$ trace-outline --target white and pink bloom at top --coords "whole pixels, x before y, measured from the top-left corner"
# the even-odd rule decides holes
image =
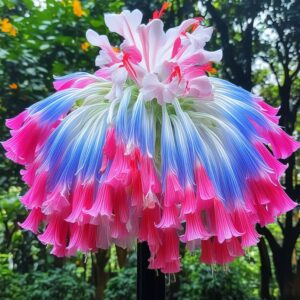
[[[159,18],[164,11],[156,12],[148,24],[141,24],[142,13],[136,9],[132,12],[124,11],[120,14],[105,14],[105,21],[110,31],[119,34],[124,39],[119,48],[112,46],[107,37],[88,29],[87,40],[101,49],[95,64],[100,68],[93,74],[79,72],[55,79],[54,86],[57,92],[42,101],[36,103],[6,123],[11,130],[11,138],[2,143],[8,158],[24,166],[21,176],[30,189],[20,200],[30,212],[22,227],[37,234],[40,241],[53,246],[52,253],[58,256],[74,255],[78,251],[86,252],[109,248],[113,244],[126,248],[138,241],[147,241],[150,251],[149,268],[158,269],[165,273],[174,273],[180,270],[179,242],[185,243],[190,251],[201,249],[201,261],[210,264],[225,264],[244,254],[245,248],[257,244],[259,237],[254,225],[264,226],[297,205],[286,195],[279,180],[287,167],[277,159],[288,157],[299,148],[300,144],[278,127],[277,109],[270,106],[262,99],[226,81],[207,76],[213,62],[221,61],[221,51],[211,52],[203,49],[212,35],[212,28],[202,27],[200,19],[188,19],[177,27],[164,31],[163,23]]]
[[[164,31],[164,24],[159,18],[150,20],[148,24],[141,24],[142,14],[138,9],[131,12],[125,10],[120,14],[105,14],[105,22],[110,31],[120,34],[124,39],[119,48],[113,47],[105,35],[100,35],[91,29],[87,31],[87,40],[93,45],[101,48],[100,52],[96,59],[96,66],[101,67],[99,74],[114,83],[113,92],[106,97],[111,100],[118,96],[127,79],[132,79],[139,89],[144,101],[149,101],[156,99],[160,104],[171,102],[176,98],[189,97],[200,99],[209,99],[212,94],[212,87],[205,72],[208,64],[212,62],[220,62],[222,55],[221,50],[212,52],[204,50],[205,43],[211,39],[212,29],[200,26],[201,19],[190,19],[184,22],[180,26]]]

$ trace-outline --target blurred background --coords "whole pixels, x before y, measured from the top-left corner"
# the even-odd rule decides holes
[[[125,8],[131,9],[138,8],[144,13],[144,22],[151,18],[153,10],[161,8],[162,1],[124,0],[73,0],[0,0],[0,111],[1,141],[9,136],[4,124],[5,118],[12,117],[34,102],[53,92],[53,75],[61,75],[81,70],[95,72],[94,61],[98,50],[90,46],[85,37],[85,31],[90,28],[107,35],[103,17],[103,12],[119,12]],[[171,7],[164,17],[166,29],[189,17],[205,17],[204,24],[215,27],[215,33],[208,47],[212,49],[222,48],[224,55],[222,63],[215,66],[217,76],[227,79],[238,85],[261,95],[274,106],[280,106],[280,124],[299,141],[300,127],[299,111],[300,107],[300,1],[290,0],[233,0],[211,1],[171,0]],[[50,255],[49,250],[30,233],[19,230],[18,222],[24,221],[26,211],[19,203],[18,196],[27,190],[20,180],[19,167],[5,159],[1,148],[0,169],[0,299],[10,300],[37,299],[115,299],[135,299],[136,271],[136,259],[135,248],[131,252],[115,247],[85,256],[80,254],[73,258],[59,259]],[[257,228],[262,237],[258,246],[249,249],[246,256],[225,267],[211,267],[198,263],[198,255],[192,255],[182,249],[182,272],[166,278],[167,290],[167,299],[184,299],[188,300],[205,299],[300,299],[300,212],[297,208],[278,219],[276,223],[265,228]],[[289,166],[282,182],[291,198],[300,202],[300,151],[285,161]],[[120,42],[117,35],[109,33],[109,37],[116,45]]]

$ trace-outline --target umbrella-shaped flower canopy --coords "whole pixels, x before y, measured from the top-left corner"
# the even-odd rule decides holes
[[[287,166],[277,160],[287,157],[300,146],[278,126],[277,110],[265,103],[263,99],[224,80],[207,76],[213,62],[221,61],[222,51],[211,52],[204,49],[212,34],[212,28],[202,27],[200,19],[188,19],[179,26],[165,31],[158,12],[148,24],[141,24],[142,14],[139,10],[124,11],[120,14],[105,14],[105,22],[110,31],[121,35],[124,39],[119,48],[113,47],[106,36],[98,34],[92,30],[87,30],[87,40],[101,49],[95,63],[99,68],[95,74],[79,72],[56,79],[54,85],[57,92],[44,100],[36,103],[14,118],[7,120],[12,137],[3,144],[9,158],[25,167],[20,173],[30,189],[20,200],[31,213],[21,226],[36,233],[41,242],[53,246],[52,253],[58,256],[74,255],[77,251],[87,252],[107,248],[114,243],[121,247],[131,247],[136,240],[148,242],[151,254],[149,267],[169,274],[180,271],[179,242],[185,243],[190,250],[201,248],[201,260],[206,263],[226,264],[244,253],[244,249],[259,242],[255,227],[258,222],[262,226],[274,221],[277,216],[295,207],[278,181]]]

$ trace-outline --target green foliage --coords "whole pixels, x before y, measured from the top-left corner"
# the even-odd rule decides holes
[[[118,272],[117,274],[108,281],[105,291],[105,295],[104,299],[107,300],[124,300],[122,299],[131,300],[135,300],[136,298],[136,267],[126,267]]]
[[[16,28],[16,37],[0,30],[1,47],[0,52],[0,131],[5,134],[0,139],[4,140],[7,136],[7,130],[4,126],[4,120],[15,115],[32,103],[45,97],[53,92],[52,83],[54,75],[64,75],[76,71],[86,71],[91,72],[95,71],[94,62],[97,51],[96,47],[81,48],[82,44],[86,42],[85,33],[89,27],[105,34],[107,30],[104,24],[103,15],[105,11],[119,11],[123,5],[123,0],[111,1],[107,0],[97,1],[82,1],[83,16],[79,17],[74,14],[71,0],[62,1],[46,0],[46,9],[40,6],[35,6],[33,0],[19,1],[8,0],[1,1],[0,10],[1,19],[8,18],[10,23]],[[0,177],[1,188],[7,188],[12,185],[21,185],[20,176],[18,175],[19,167],[5,159],[1,150],[0,157],[0,166],[2,171]],[[11,88],[12,84],[16,84],[16,88]]]
[[[56,266],[57,262],[53,256],[45,255],[47,252],[44,246],[39,243],[33,235],[27,232],[22,232],[19,227],[18,222],[24,219],[25,209],[21,207],[18,197],[21,188],[11,187],[8,191],[0,193],[0,284],[1,288],[0,299],[5,300],[50,299],[48,298],[61,299],[82,299],[77,297],[80,295],[86,299],[90,299],[94,294],[94,287],[84,279],[82,267],[77,267],[72,261],[61,268]]]
[[[83,277],[80,269],[73,264],[66,264],[61,268],[51,269],[46,272],[32,272],[26,276],[26,280],[29,284],[26,290],[26,298],[22,299],[29,299],[36,300],[41,299],[45,300],[50,299],[63,299],[67,300],[78,299],[90,299],[94,294],[94,289],[89,283],[85,281]]]
[[[246,257],[241,258],[230,264],[227,268],[217,267],[211,268],[211,267],[199,262],[199,251],[194,254],[186,252],[182,260],[182,271],[173,278],[172,276],[166,276],[166,289],[167,299],[174,300],[207,300],[211,299],[226,300],[253,300],[259,298],[259,269],[257,263],[259,259],[257,248],[250,248]],[[133,252],[129,258],[128,266],[122,269],[113,277],[109,280],[106,286],[104,299],[111,300],[134,300],[136,296],[135,292],[136,284],[136,256]]]
[[[9,263],[11,256],[3,254],[0,254],[0,285],[1,287],[0,300],[33,300],[62,299],[66,300],[81,299],[91,299],[94,294],[94,287],[84,280],[80,268],[77,268],[75,264],[67,264],[60,268],[49,269],[47,272],[35,271],[28,273],[18,273],[13,271],[9,265]]]
[[[176,299],[185,300],[211,299],[226,300],[243,300],[258,299],[258,292],[259,284],[257,280],[259,273],[257,266],[258,253],[255,248],[249,250],[247,258],[240,258],[236,261],[230,264],[228,268],[216,267],[211,267],[201,263],[199,263],[199,252],[193,255],[188,252],[185,255],[183,259],[182,270],[178,277],[179,283],[180,283],[178,292],[175,295]]]
[[[15,273],[12,269],[10,265],[11,259],[12,258],[10,255],[1,253],[0,256],[0,284],[1,288],[0,299],[3,300],[17,299],[16,300],[22,299],[24,284],[25,286],[25,277],[18,273]]]
[[[19,196],[21,189],[16,187],[10,187],[8,191],[0,193],[0,253],[12,254],[13,258],[12,262],[15,269],[22,270],[26,270],[29,261],[31,261],[30,257],[30,244],[31,238],[29,234],[22,234],[18,223],[24,219],[26,210],[22,208],[21,204],[19,200]]]
[[[107,283],[105,290],[104,297],[105,300],[124,300],[122,299],[131,300],[136,300],[136,281],[137,277],[136,270],[136,252],[134,251],[129,254],[126,268],[118,269],[118,271],[115,275],[111,277]],[[116,259],[116,255],[112,251],[111,255],[110,260]],[[117,268],[112,268],[115,270]]]

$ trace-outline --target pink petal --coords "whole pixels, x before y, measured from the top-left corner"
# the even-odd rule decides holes
[[[183,191],[178,179],[177,175],[173,172],[169,172],[166,177],[166,183],[164,201],[164,206],[168,207],[169,206],[173,206],[176,204],[180,203],[183,197]]]
[[[223,203],[219,200],[215,199],[214,202],[214,219],[216,231],[217,238],[219,243],[223,243],[224,241],[232,238],[233,237],[237,237],[242,235],[234,226],[231,219],[229,214],[223,205]]]
[[[195,171],[195,177],[197,189],[197,192],[200,197],[200,199],[206,200],[209,199],[213,199],[215,196],[215,191],[212,183],[207,174],[205,170],[202,166],[198,166]]]
[[[5,123],[8,128],[15,130],[17,130],[22,127],[23,124],[28,116],[29,115],[27,109],[16,116],[12,118],[6,120],[6,123]]]
[[[89,222],[89,216],[87,216],[84,212],[90,209],[92,205],[93,202],[95,185],[94,180],[90,180],[89,182],[85,183],[81,182],[80,178],[76,183],[73,194],[72,195],[72,203],[71,212],[65,220],[67,222],[71,223],[80,222],[85,223]]]
[[[68,224],[62,219],[59,216],[53,215],[49,220],[48,224],[45,231],[43,233],[38,236],[39,240],[44,244],[49,244],[53,245],[62,246],[66,245],[67,239],[67,235],[69,228]]]
[[[199,239],[203,240],[204,239],[208,239],[211,235],[207,232],[201,219],[201,217],[200,213],[194,213],[186,215],[186,230],[184,236],[180,239],[184,242],[186,242]]]
[[[41,207],[46,196],[46,185],[48,174],[46,171],[41,171],[35,179],[33,185],[21,199],[21,201],[24,205],[26,207],[30,209]]]
[[[174,204],[173,206],[165,207],[164,208],[162,213],[162,217],[159,224],[156,225],[158,229],[159,228],[179,228],[181,227],[178,214],[179,214],[177,207]]]
[[[40,223],[44,220],[44,216],[42,213],[40,208],[33,208],[30,213],[27,217],[24,222],[18,224],[23,228],[23,229],[32,231],[33,233],[37,234]]]
[[[160,216],[159,209],[156,205],[153,209],[147,208],[143,210],[140,223],[139,235],[138,236],[139,241],[147,241],[148,245],[153,248],[152,249],[152,250],[156,249],[156,252],[161,242],[161,237],[160,239],[159,229],[154,225],[159,222]]]
[[[254,225],[255,227],[255,223],[253,222],[252,215],[251,213],[247,213],[244,209],[240,209],[234,212],[234,224],[237,230],[242,233],[241,240],[241,244],[242,248],[249,247],[255,245],[259,242],[259,235],[256,231]]]
[[[184,197],[182,201],[181,211],[182,217],[183,219],[184,217],[184,215],[188,214],[195,213],[198,207],[198,202],[196,198],[195,194],[191,187],[187,187],[184,193]]]

